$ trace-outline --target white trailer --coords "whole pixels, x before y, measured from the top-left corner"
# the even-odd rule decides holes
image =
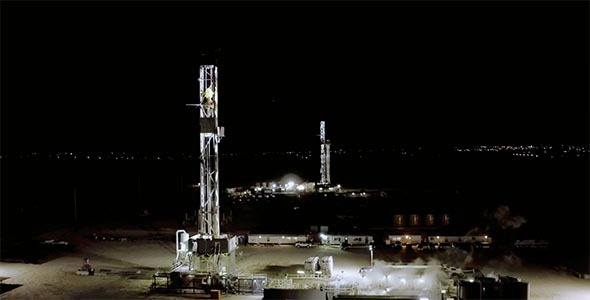
[[[346,240],[346,236],[342,235],[320,234],[321,240],[321,244],[326,245],[341,245]]]
[[[355,235],[353,236],[348,236],[347,239],[349,245],[368,245],[372,243],[373,241],[373,237],[368,235]]]
[[[373,241],[373,236],[367,235],[339,235],[325,234],[321,234],[321,245],[341,245],[346,242],[349,245],[370,245]]]
[[[485,235],[470,235],[468,236],[429,236],[427,240],[431,243],[444,243],[467,244],[473,244],[478,243],[487,244],[491,244],[492,240],[491,236]]]
[[[471,239],[471,243],[475,243],[477,242],[486,244],[490,244],[492,243],[492,239],[490,236],[486,235],[479,235],[475,236],[468,236],[466,237]]]
[[[517,248],[548,248],[549,246],[549,241],[545,240],[536,240],[530,239],[528,240],[517,240],[513,245]]]
[[[248,234],[248,244],[261,245],[259,244],[276,245],[293,245],[298,242],[303,242],[308,240],[308,235],[284,234]]]
[[[388,245],[392,245],[397,241],[401,242],[402,245],[418,245],[422,240],[422,236],[420,235],[388,235],[386,239],[385,240],[385,244]]]

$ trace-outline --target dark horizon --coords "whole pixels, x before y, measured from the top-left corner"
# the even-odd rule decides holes
[[[473,3],[327,2],[246,3],[160,2],[2,2],[2,9],[2,152],[53,151],[109,151],[192,152],[198,140],[197,111],[184,105],[198,101],[197,72],[199,65],[218,61],[220,84],[220,125],[227,129],[221,145],[224,151],[283,149],[316,144],[320,120],[326,121],[327,137],[343,147],[418,145],[445,146],[467,144],[589,144],[588,4],[583,2],[477,2]]]

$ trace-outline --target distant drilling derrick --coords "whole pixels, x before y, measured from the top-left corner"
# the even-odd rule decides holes
[[[325,127],[325,122],[321,120],[320,125],[320,130],[321,152],[321,166],[320,170],[321,176],[319,185],[323,186],[330,186],[330,141],[326,140]]]
[[[224,135],[224,127],[218,127],[218,107],[217,78],[217,67],[212,65],[204,65],[200,67],[200,79],[199,77],[200,91],[199,95],[200,101],[200,205],[198,216],[198,232],[203,235],[210,236],[216,238],[220,238],[219,197],[219,176],[218,153],[218,144]]]

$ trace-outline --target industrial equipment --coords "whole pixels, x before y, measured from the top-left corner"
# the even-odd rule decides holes
[[[176,232],[176,256],[172,270],[164,275],[167,279],[182,278],[191,278],[190,282],[199,280],[199,286],[208,289],[224,285],[235,266],[235,250],[238,244],[235,236],[231,237],[220,232],[219,179],[218,145],[224,134],[224,128],[218,125],[218,70],[216,65],[201,65],[199,75],[199,104],[186,104],[199,108],[200,142],[200,181],[198,186],[200,190],[200,200],[197,218],[197,233],[192,236],[182,228]],[[184,280],[170,280],[175,284]],[[194,284],[189,285],[194,288]]]

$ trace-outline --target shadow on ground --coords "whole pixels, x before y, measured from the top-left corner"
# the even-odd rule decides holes
[[[23,285],[19,284],[6,284],[2,283],[1,285],[0,283],[0,294],[7,292],[8,292],[21,286]]]

